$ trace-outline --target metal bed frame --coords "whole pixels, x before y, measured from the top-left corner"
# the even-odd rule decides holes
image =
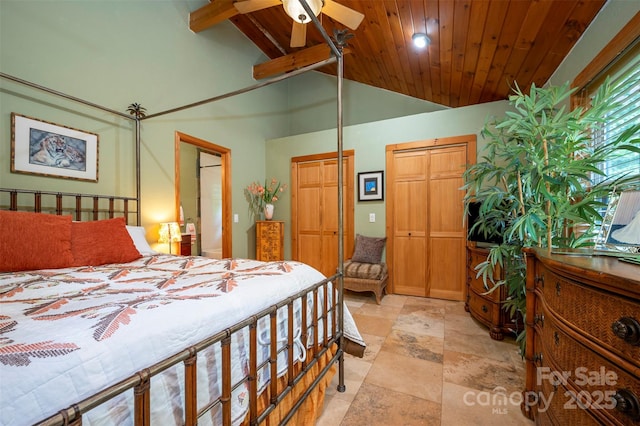
[[[185,424],[197,424],[197,418],[218,404],[222,405],[223,425],[231,424],[231,334],[245,327],[249,327],[251,361],[249,378],[250,384],[250,406],[248,420],[252,425],[261,423],[331,348],[335,344],[338,348],[280,423],[287,423],[334,364],[338,362],[338,391],[344,392],[343,279],[343,205],[342,196],[343,168],[338,166],[338,273],[316,284],[311,288],[278,303],[230,328],[225,330],[98,393],[59,412],[41,423],[45,425],[82,425],[82,414],[129,389],[134,389],[135,425],[150,425],[150,381],[153,376],[181,362],[185,365]],[[0,188],[0,196],[8,197],[7,207],[0,198],[0,206],[13,210],[23,210],[18,196],[33,195],[32,211],[60,214],[71,211],[75,220],[93,220],[123,216],[128,224],[130,215],[135,214],[135,222],[139,225],[141,220],[140,181],[140,125],[142,121],[245,93],[329,64],[337,61],[337,142],[338,164],[343,162],[343,48],[349,36],[344,32],[335,32],[336,42],[331,39],[305,0],[299,0],[329,46],[334,56],[326,60],[239,90],[147,116],[130,115],[2,73],[0,77],[134,121],[135,125],[136,179],[136,197],[126,197]],[[222,373],[222,397],[198,412],[196,382],[197,374],[195,361],[199,351],[219,342],[222,347],[223,362]],[[315,303],[312,323],[313,335],[312,360],[304,361],[298,374],[293,374],[293,304],[295,300],[312,297]],[[288,351],[287,383],[282,390],[278,389],[278,380],[272,379],[269,385],[269,405],[259,413],[256,374],[261,367],[271,368],[271,377],[277,377],[277,356],[283,349]],[[269,365],[256,365],[256,326],[258,319],[266,315],[270,317],[272,332]],[[276,328],[276,312],[285,306],[288,311],[288,341],[284,348],[277,349]],[[317,312],[319,291],[333,303],[324,303],[324,312]],[[318,342],[318,320],[323,319],[324,330],[322,342]],[[303,342],[306,338],[306,303],[302,303],[303,309]],[[56,202],[42,202],[52,196]],[[335,283],[333,291],[328,288],[331,282]]]

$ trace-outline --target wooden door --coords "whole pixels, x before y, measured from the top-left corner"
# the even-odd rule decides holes
[[[389,291],[393,293],[458,300],[465,300],[465,266],[466,228],[463,218],[463,206],[462,175],[468,164],[475,162],[476,136],[470,136],[442,139],[389,146],[387,150],[387,192],[389,201],[386,206],[387,214],[387,256],[390,276]]]
[[[393,254],[392,258],[396,293],[423,297],[428,295],[427,282],[427,265],[425,261],[428,255],[427,227],[427,212],[423,201],[427,199],[428,167],[428,151],[410,151],[397,153],[393,158],[393,168],[395,172],[393,181],[388,183],[388,193],[395,208],[393,218]],[[389,194],[389,185],[393,185],[393,190]]]
[[[337,248],[338,236],[337,204],[338,198],[337,161],[336,154],[322,154],[314,156],[292,158],[292,259],[309,264],[328,276],[332,275],[337,271],[338,252]],[[353,249],[354,238],[353,227],[353,151],[348,151],[343,154],[343,238],[344,256],[350,256]]]
[[[432,297],[455,300],[464,300],[466,292],[466,227],[463,221],[463,203],[464,191],[460,189],[463,185],[462,174],[466,168],[466,146],[455,146],[454,147],[429,150],[430,160],[427,211],[429,235],[429,251],[428,262],[430,269],[428,284],[428,295]]]

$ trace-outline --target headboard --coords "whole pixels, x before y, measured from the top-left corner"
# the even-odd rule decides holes
[[[139,225],[138,220],[139,200],[134,197],[129,197],[106,195],[84,194],[46,191],[0,188],[0,210],[27,211],[42,213],[49,213],[59,215],[71,215],[74,221],[89,221],[103,219],[109,219],[117,217],[124,217],[127,224],[132,225]]]

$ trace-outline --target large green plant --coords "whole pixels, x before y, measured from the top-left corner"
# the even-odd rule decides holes
[[[640,151],[639,144],[640,125],[630,127],[613,142],[594,148],[591,142],[592,133],[602,129],[609,111],[617,107],[611,100],[609,83],[605,83],[593,98],[591,108],[570,110],[566,105],[572,91],[567,83],[561,86],[542,88],[532,86],[528,95],[516,87],[508,100],[513,108],[502,118],[486,123],[481,135],[488,140],[482,160],[465,170],[466,207],[471,200],[481,202],[479,220],[475,226],[487,235],[496,234],[502,237],[503,242],[491,249],[487,260],[479,265],[478,273],[483,276],[488,290],[492,291],[500,285],[507,285],[509,298],[504,305],[512,315],[519,312],[525,317],[525,263],[522,247],[578,247],[592,245],[604,205],[603,201],[621,177],[603,176],[600,166],[616,150]],[[504,281],[493,282],[491,278],[497,264],[505,271]],[[592,177],[599,175],[606,179],[596,184]],[[524,333],[517,336],[522,346]]]

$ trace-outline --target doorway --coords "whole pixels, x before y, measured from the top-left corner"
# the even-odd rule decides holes
[[[212,143],[180,132],[175,132],[175,195],[176,217],[180,218],[182,234],[192,234],[192,254],[216,258],[226,258],[232,256],[231,211],[231,151],[227,148]]]
[[[198,149],[198,178],[197,182],[198,190],[198,200],[197,205],[199,213],[199,219],[200,227],[193,227],[200,230],[196,240],[197,252],[202,256],[217,259],[222,259],[222,196],[221,173],[221,155]]]

